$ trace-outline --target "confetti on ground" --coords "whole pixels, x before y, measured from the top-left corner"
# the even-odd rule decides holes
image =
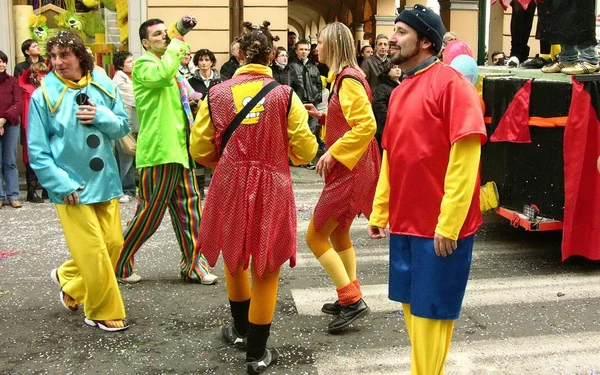
[[[15,251],[0,251],[0,260],[5,260],[10,256],[17,254],[17,252]]]

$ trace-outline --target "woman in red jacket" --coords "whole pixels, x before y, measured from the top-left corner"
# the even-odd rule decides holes
[[[29,103],[34,91],[41,85],[41,81],[47,74],[49,70],[47,65],[43,62],[39,61],[30,66],[30,68],[24,71],[18,78],[19,85],[22,89],[22,107],[21,122],[23,134],[22,138],[23,160],[26,168],[27,202],[36,203],[42,203],[48,197],[46,189],[42,189],[42,197],[38,196],[36,190],[38,184],[38,180],[36,175],[29,163],[29,158],[27,144],[28,121]]]
[[[23,206],[19,198],[19,187],[18,172],[16,163],[17,145],[19,141],[20,133],[19,121],[21,113],[22,97],[21,90],[18,84],[17,79],[9,75],[6,70],[8,61],[8,57],[4,52],[0,51],[0,206],[9,204],[14,208],[19,208]]]

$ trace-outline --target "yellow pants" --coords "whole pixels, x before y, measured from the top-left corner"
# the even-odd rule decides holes
[[[57,269],[62,290],[77,301],[83,303],[86,317],[93,320],[116,320],[125,318],[125,309],[115,274],[114,269],[123,246],[123,239],[118,199],[114,199],[108,202],[85,205],[81,204],[73,206],[62,204],[56,205],[67,243],[72,259],[67,261]]]
[[[411,375],[443,375],[447,356],[450,348],[454,324],[454,320],[436,320],[419,317],[411,314],[410,304],[402,304],[407,330],[411,344],[412,351],[411,358]]]

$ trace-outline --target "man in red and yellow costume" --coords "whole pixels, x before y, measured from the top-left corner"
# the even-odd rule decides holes
[[[417,5],[413,8],[405,10],[396,18],[395,31],[391,39],[392,64],[399,65],[406,77],[401,85],[392,93],[382,144],[384,149],[382,166],[369,225],[369,233],[372,238],[383,238],[388,221],[390,229],[390,267],[389,298],[402,303],[406,325],[412,348],[412,374],[433,375],[443,374],[445,362],[450,346],[454,322],[459,316],[470,269],[474,235],[482,221],[479,203],[479,165],[481,144],[486,141],[486,131],[476,89],[459,72],[437,60],[445,29],[439,16],[423,5]]]

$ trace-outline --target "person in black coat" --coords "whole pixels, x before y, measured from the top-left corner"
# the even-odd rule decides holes
[[[302,86],[298,78],[297,73],[294,69],[291,69],[288,63],[288,51],[283,47],[277,47],[276,53],[276,57],[271,66],[273,77],[278,83],[290,86],[296,93],[301,92]]]
[[[200,49],[195,54],[193,58],[193,63],[198,68],[195,72],[193,77],[189,79],[189,83],[196,92],[202,94],[201,100],[205,100],[211,88],[215,85],[224,81],[219,72],[214,67],[216,64],[216,58],[213,52],[207,49]],[[196,179],[202,200],[205,195],[204,191],[205,187],[209,185],[212,172],[209,168],[201,166],[196,169]],[[192,105],[192,110],[195,116],[200,105],[199,103],[195,106]]]
[[[222,82],[224,80],[219,72],[214,67],[216,64],[216,58],[213,52],[207,49],[200,49],[195,54],[193,58],[193,63],[198,68],[194,73],[193,77],[188,80],[193,89],[197,92],[202,94],[202,100],[206,97],[210,88],[218,83]]]
[[[536,38],[548,43],[561,45],[561,53],[557,55],[558,61],[541,69],[543,73],[556,73],[577,74],[594,73],[600,69],[598,55],[596,51],[595,14],[595,0],[546,0],[538,4],[538,22]]]
[[[389,100],[392,92],[400,83],[402,76],[402,72],[398,65],[394,65],[386,68],[378,77],[378,83],[373,94],[373,101],[372,105],[377,125],[377,129],[375,137],[377,139],[380,151],[382,152],[381,140],[387,116]]]
[[[221,67],[220,74],[223,80],[231,79],[235,72],[240,66],[239,53],[239,42],[237,39],[232,42],[230,46],[230,50],[231,56],[229,60]]]

